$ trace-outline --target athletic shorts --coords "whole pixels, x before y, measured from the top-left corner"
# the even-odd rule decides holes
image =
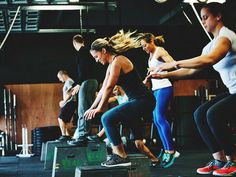
[[[61,108],[58,118],[59,117],[63,122],[67,123],[70,122],[77,106],[76,107],[76,102],[72,101],[71,101],[67,103]]]

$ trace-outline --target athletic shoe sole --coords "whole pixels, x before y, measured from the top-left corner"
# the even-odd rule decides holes
[[[234,172],[227,174],[219,174],[215,172],[213,172],[213,175],[216,176],[234,176],[232,175],[236,174],[236,172]]]
[[[108,167],[120,167],[118,166],[124,167],[131,166],[131,162],[127,162],[129,163],[125,163],[110,165],[108,165],[104,163],[101,163],[101,166]]]
[[[197,169],[197,173],[200,174],[206,175],[214,173],[212,172],[214,171],[208,172],[199,172]]]

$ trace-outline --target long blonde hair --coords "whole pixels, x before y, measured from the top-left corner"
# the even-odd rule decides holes
[[[121,30],[108,39],[106,38],[100,38],[95,40],[91,45],[91,50],[94,50],[101,51],[103,47],[104,48],[108,51],[112,53],[121,53],[133,48],[137,48],[140,47],[140,42],[139,38],[135,37],[132,37],[132,35],[136,33],[136,31],[130,32],[131,31],[125,32],[123,31],[125,30]]]

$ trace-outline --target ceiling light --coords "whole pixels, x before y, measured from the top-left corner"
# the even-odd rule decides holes
[[[32,6],[23,6],[22,9],[25,10],[81,10],[86,9],[86,6],[80,5],[36,5]]]
[[[203,3],[201,2],[207,3],[216,2],[220,3],[224,3],[227,1],[225,0],[185,0],[182,2],[187,3]]]
[[[153,0],[158,3],[163,3],[167,1],[168,0]]]
[[[69,0],[69,3],[79,3],[79,0]]]

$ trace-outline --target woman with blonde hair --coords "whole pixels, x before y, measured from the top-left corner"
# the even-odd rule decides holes
[[[95,117],[95,115],[101,112],[105,112],[101,118],[105,133],[112,145],[113,154],[110,159],[100,165],[108,167],[121,166],[127,166],[131,165],[123,146],[119,132],[116,127],[119,122],[124,124],[132,130],[135,140],[139,140],[142,141],[142,122],[141,117],[145,117],[146,113],[153,111],[155,104],[155,99],[153,95],[144,84],[136,71],[132,62],[126,57],[120,54],[132,48],[140,47],[139,42],[130,36],[134,33],[132,32],[126,32],[120,31],[109,39],[97,39],[92,43],[90,52],[97,62],[104,64],[102,65],[108,64],[106,74],[103,85],[90,109],[85,112],[85,116],[87,119],[91,119]],[[115,86],[116,85],[120,85],[125,92],[128,98],[128,101],[111,109],[106,112],[106,108],[110,96]]]

